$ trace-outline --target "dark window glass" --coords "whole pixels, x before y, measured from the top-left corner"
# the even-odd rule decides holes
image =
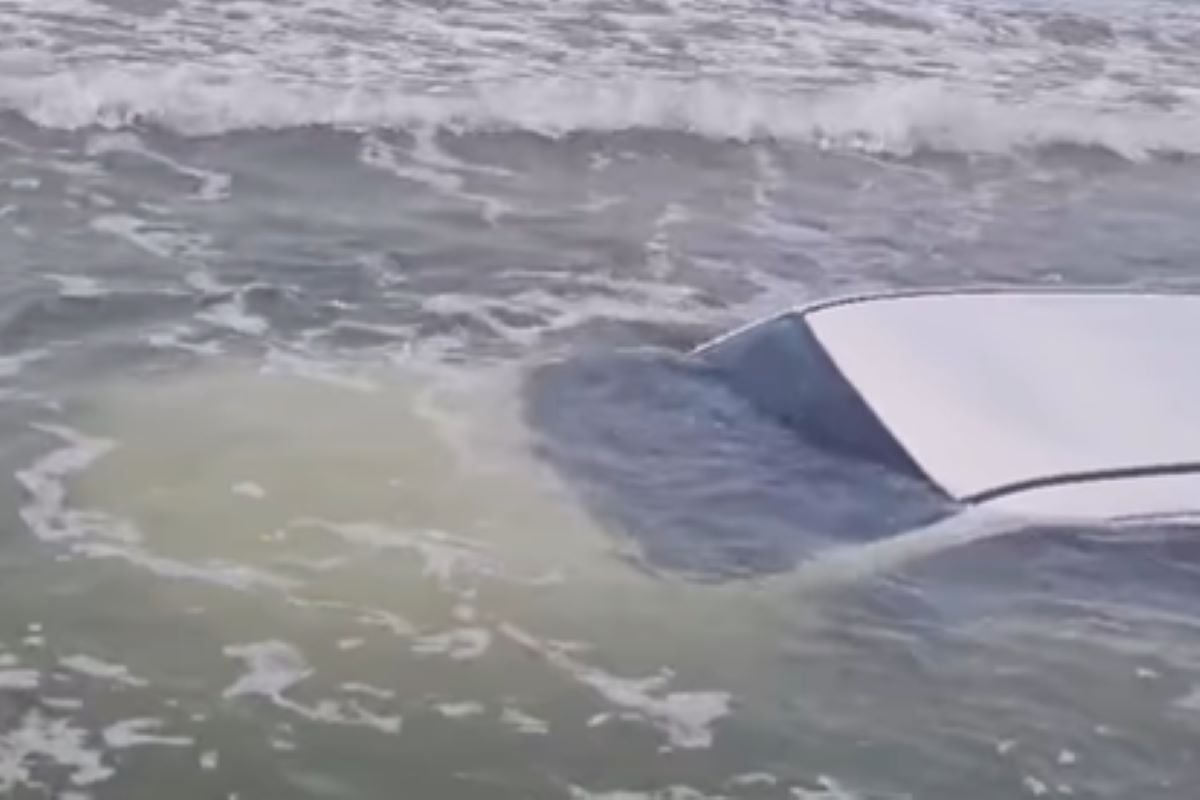
[[[699,352],[699,360],[762,412],[782,422],[810,442],[846,455],[868,460],[922,479],[924,474],[838,370],[800,313],[781,316],[739,332]]]

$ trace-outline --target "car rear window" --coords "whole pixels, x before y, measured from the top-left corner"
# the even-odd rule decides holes
[[[848,383],[814,335],[802,313],[789,313],[741,330],[698,350],[695,357],[763,413],[780,421],[810,442],[846,455],[871,461],[920,479],[927,480],[918,466],[879,420],[853,386]]]

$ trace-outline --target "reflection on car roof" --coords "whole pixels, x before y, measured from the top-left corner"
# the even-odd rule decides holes
[[[994,502],[1012,507],[1104,517],[1200,511],[1200,295],[1043,291],[978,291],[864,297],[823,304],[795,311],[838,372],[925,476],[953,498],[967,502]],[[746,337],[754,326],[733,335]]]

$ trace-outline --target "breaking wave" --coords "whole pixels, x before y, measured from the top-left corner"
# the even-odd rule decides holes
[[[292,83],[219,74],[182,66],[171,70],[99,70],[0,80],[0,107],[43,127],[68,130],[154,126],[187,136],[213,136],[231,132],[316,127],[356,130],[443,130],[454,133],[523,132],[557,138],[580,134],[637,131],[677,132],[716,140],[802,143],[822,148],[904,156],[923,151],[961,153],[1008,154],[1054,146],[1097,148],[1136,162],[1159,156],[1200,155],[1200,111],[1181,101],[1170,108],[1135,103],[1126,98],[1080,100],[1064,91],[1023,100],[995,98],[980,91],[935,81],[898,81],[804,92],[741,86],[727,82],[684,82],[665,80],[537,80],[478,88],[469,92]]]

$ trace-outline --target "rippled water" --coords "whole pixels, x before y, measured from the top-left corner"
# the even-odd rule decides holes
[[[817,452],[692,371],[679,354],[706,337],[770,311],[839,292],[970,283],[1200,287],[1200,7],[1180,1],[663,2],[217,2],[213,0],[0,0],[0,463],[0,793],[51,798],[532,797],[613,800],[971,798],[1191,798],[1200,782],[1200,551],[1189,531],[1013,531],[917,503],[881,531],[879,508],[913,491],[897,477]]]

